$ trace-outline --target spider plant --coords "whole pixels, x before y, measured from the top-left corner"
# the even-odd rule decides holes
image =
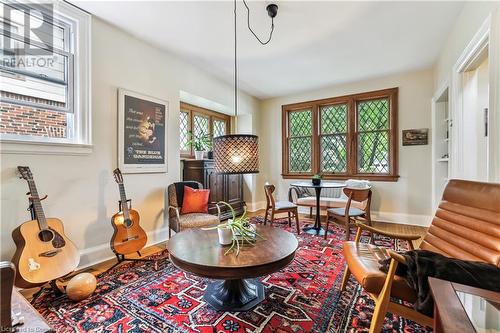
[[[231,230],[233,236],[231,245],[228,250],[225,251],[224,255],[228,254],[235,251],[237,257],[240,252],[240,247],[246,243],[252,246],[254,245],[258,238],[265,239],[257,233],[254,227],[250,224],[248,219],[246,216],[246,206],[242,215],[238,217],[236,217],[234,209],[231,205],[223,201],[218,202],[227,206],[230,210],[233,218],[228,220],[226,223],[223,223],[213,227],[207,228],[203,228],[203,230],[227,229]]]

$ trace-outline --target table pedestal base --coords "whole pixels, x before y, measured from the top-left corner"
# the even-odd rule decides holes
[[[325,229],[321,227],[317,228],[315,227],[306,227],[302,229],[305,232],[309,234],[311,234],[319,236],[324,236],[325,232]],[[330,231],[328,231],[328,234],[332,234],[332,232]]]
[[[264,300],[265,296],[264,287],[258,279],[237,279],[235,280],[221,280],[212,282],[207,286],[204,297],[204,300],[214,308],[219,311],[231,311],[238,312],[250,310]]]

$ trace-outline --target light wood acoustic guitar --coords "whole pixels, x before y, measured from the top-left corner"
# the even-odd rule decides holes
[[[135,210],[128,206],[130,201],[127,199],[122,174],[118,168],[113,171],[115,181],[118,183],[120,195],[119,207],[120,211],[113,215],[111,223],[114,229],[114,233],[111,240],[111,249],[118,255],[124,255],[140,251],[144,247],[147,242],[147,236],[145,232],[139,224],[140,218],[139,213]]]
[[[12,236],[17,248],[12,261],[15,265],[17,270],[15,285],[22,288],[28,288],[38,286],[66,275],[72,272],[77,268],[80,258],[79,251],[64,233],[64,229],[62,221],[56,218],[46,218],[41,203],[33,177],[33,176],[28,166],[17,166],[21,176],[28,182],[30,199],[35,215],[36,219],[23,223],[12,232]]]

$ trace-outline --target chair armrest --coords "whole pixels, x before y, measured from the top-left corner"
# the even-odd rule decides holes
[[[171,208],[172,209],[175,211],[177,219],[180,219],[179,207],[171,206],[168,207],[170,212]]]
[[[217,209],[218,215],[217,213],[217,217],[221,218],[220,217],[221,213],[220,205],[219,207],[219,202],[210,202],[207,204],[211,205],[215,205]]]
[[[421,236],[420,235],[410,234],[404,234],[389,232],[379,229],[372,227],[362,223],[356,222],[355,224],[359,229],[370,231],[370,232],[386,236],[391,238],[404,240],[408,241],[417,240],[421,238]]]
[[[391,258],[395,260],[399,263],[402,264],[406,264],[406,260],[404,256],[392,250],[387,250],[388,253]]]

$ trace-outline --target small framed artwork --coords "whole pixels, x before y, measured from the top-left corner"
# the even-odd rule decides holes
[[[427,145],[428,143],[428,129],[410,129],[408,130],[403,130],[402,133],[402,138],[403,146],[422,145]]]
[[[119,89],[118,94],[118,165],[123,173],[162,173],[167,172],[167,136],[166,123],[168,116],[168,102],[159,99],[123,89]]]

